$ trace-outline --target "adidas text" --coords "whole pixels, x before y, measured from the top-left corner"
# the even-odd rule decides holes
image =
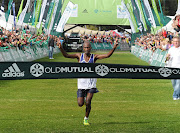
[[[14,63],[10,66],[5,70],[4,69],[4,74],[3,72],[2,77],[24,77],[24,70],[23,72],[21,71],[16,63]]]
[[[4,73],[3,72],[2,77],[24,77],[24,72],[12,72],[8,73]]]

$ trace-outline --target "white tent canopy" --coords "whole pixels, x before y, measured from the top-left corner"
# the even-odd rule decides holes
[[[97,33],[101,35],[104,35],[105,33],[105,31],[99,31],[91,30],[84,28],[83,28],[79,26],[76,27],[66,32],[66,34],[69,34],[73,32],[81,34],[92,35],[96,35]],[[66,30],[70,28],[76,26],[74,25],[66,24],[64,30]]]

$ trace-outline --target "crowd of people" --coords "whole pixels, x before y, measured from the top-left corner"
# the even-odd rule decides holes
[[[88,40],[92,43],[109,43],[113,44],[116,39],[118,38],[119,42],[130,43],[131,39],[130,37],[126,37],[125,35],[123,36],[114,36],[110,34],[108,35],[97,35],[99,34],[95,35],[86,35],[84,34],[80,36],[82,40]]]
[[[48,36],[43,33],[39,35],[35,34],[32,34],[29,29],[28,26],[25,26],[22,30],[18,28],[16,30],[15,28],[12,30],[7,30],[2,27],[0,27],[0,47],[3,48],[9,49],[10,48],[14,48],[18,47],[21,50],[25,50],[25,46],[29,46],[28,45],[32,46],[36,44],[41,46],[46,43],[47,45],[48,37]]]
[[[37,44],[41,46],[42,45],[48,41],[49,39],[48,35],[46,35],[43,33],[39,34],[41,35],[34,34],[30,31],[28,26],[26,25],[23,29],[19,29],[19,28],[11,30],[7,30],[2,27],[0,27],[0,47],[7,48],[7,49],[17,47],[22,50],[24,50],[26,45],[32,45]],[[83,34],[79,36],[84,43],[84,40],[88,40],[93,43],[109,43],[113,44],[116,39],[118,38],[119,40],[119,42],[130,43],[131,39],[130,37],[121,36],[114,36],[110,34],[108,35],[87,35]],[[68,38],[66,35],[65,38],[61,37],[54,36],[55,43],[57,42],[58,38],[62,41],[60,42],[66,42],[66,41]]]
[[[164,29],[162,29],[162,31],[157,34],[154,35],[149,33],[150,34],[144,35],[139,36],[141,37],[136,38],[135,42],[133,43],[136,45],[143,47],[144,49],[148,49],[154,51],[158,48],[164,51],[169,49],[169,48],[173,47],[172,41],[173,37],[178,35],[179,34],[175,34],[171,32],[169,32]]]

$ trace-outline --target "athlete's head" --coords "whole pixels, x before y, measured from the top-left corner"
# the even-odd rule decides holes
[[[89,54],[91,51],[91,45],[89,41],[85,41],[83,45],[83,50],[85,54]]]

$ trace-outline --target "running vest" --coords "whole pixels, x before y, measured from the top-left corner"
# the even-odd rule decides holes
[[[96,78],[79,78],[78,81],[78,89],[87,89],[96,88],[96,84],[97,80]],[[84,57],[84,53],[82,53],[80,58],[79,63],[94,63],[94,54],[91,54],[90,58],[88,62],[85,61]]]

